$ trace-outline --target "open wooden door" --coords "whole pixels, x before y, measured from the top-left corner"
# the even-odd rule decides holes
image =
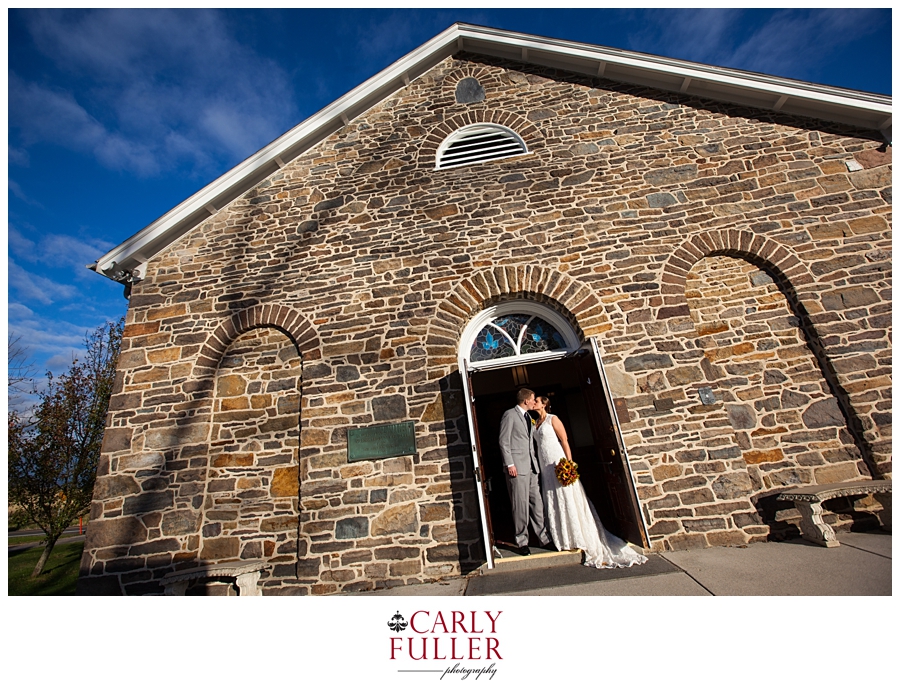
[[[462,376],[462,382],[471,444],[473,468],[477,487],[480,493],[478,497],[479,509],[481,519],[483,543],[485,549],[488,569],[494,569],[494,543],[490,518],[490,510],[483,466],[479,450],[479,441],[477,419],[474,403],[475,399],[472,387],[471,378],[467,362],[463,360],[460,370]]]
[[[610,509],[615,517],[617,532],[623,539],[649,549],[645,526],[614,407],[609,392],[596,341],[591,337],[589,353],[580,353],[576,359],[580,376],[583,394],[587,405],[591,430],[597,455],[602,470],[603,492],[610,504]]]

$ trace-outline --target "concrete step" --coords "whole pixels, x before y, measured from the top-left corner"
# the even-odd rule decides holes
[[[504,564],[497,569],[486,571],[479,575],[469,575],[465,592],[467,596],[513,594],[541,590],[551,591],[563,587],[625,579],[633,579],[657,575],[681,575],[683,571],[657,554],[649,554],[647,563],[627,568],[616,568],[600,569],[584,566],[579,563],[571,563],[555,567],[526,567],[522,564]],[[516,571],[510,571],[508,567],[515,567]]]
[[[501,558],[495,558],[495,566],[494,570],[489,570],[486,563],[474,571],[470,575],[483,575],[487,573],[492,574],[503,572],[515,572],[525,570],[533,570],[572,565],[580,565],[583,560],[583,554],[581,550],[559,551],[550,551],[532,548],[530,556],[521,556],[506,549],[500,549]]]

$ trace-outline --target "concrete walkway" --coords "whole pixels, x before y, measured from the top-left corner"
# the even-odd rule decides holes
[[[43,531],[38,528],[31,528],[27,529],[20,529],[7,532],[9,538],[34,536],[43,535]],[[77,534],[79,530],[79,525],[75,525],[66,528],[63,533],[63,535]]]
[[[70,535],[62,536],[57,540],[56,545],[57,546],[69,543],[82,542],[87,538],[84,534],[80,535],[75,534],[74,536]],[[16,552],[37,547],[43,544],[40,542],[27,542],[29,543],[17,544],[10,544],[8,547],[8,552]],[[31,535],[35,537],[39,535]]]
[[[626,569],[600,570],[581,566],[579,552],[547,553],[499,561],[496,569],[436,583],[398,587],[353,595],[366,596],[478,596],[499,595],[522,596],[736,596],[891,595],[892,536],[883,532],[855,533],[838,533],[839,547],[828,549],[800,540],[751,544],[746,547],[724,547],[652,554],[646,564]]]

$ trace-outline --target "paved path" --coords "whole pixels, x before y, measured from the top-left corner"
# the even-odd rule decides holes
[[[69,535],[60,537],[57,541],[55,546],[77,542],[83,542],[85,539],[85,535],[77,535],[72,536]],[[10,545],[8,547],[8,552],[20,551],[36,547],[41,545],[41,542],[29,542],[29,543]],[[31,534],[30,536],[38,536],[35,534]]]
[[[764,595],[779,596],[802,595],[891,595],[892,536],[882,532],[860,533],[849,532],[836,535],[842,546],[828,549],[801,540],[752,544],[746,547],[721,547],[650,555],[649,563],[629,569],[599,570],[569,563],[547,567],[552,557],[546,557],[545,567],[530,567],[544,559],[530,557],[519,562],[499,564],[496,570],[438,583],[399,587],[355,595],[364,596],[414,595],[473,596],[500,595],[531,596],[659,596]]]
[[[21,530],[9,531],[8,534],[8,538],[35,536],[44,534],[40,529],[19,529]],[[79,528],[76,524],[65,529],[63,534],[66,535],[77,533]]]

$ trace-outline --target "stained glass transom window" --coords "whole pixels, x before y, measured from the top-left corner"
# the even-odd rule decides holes
[[[535,353],[566,349],[566,343],[563,337],[554,326],[539,316],[527,314],[513,314],[497,317],[482,327],[474,339],[469,357],[470,362],[481,362]]]

